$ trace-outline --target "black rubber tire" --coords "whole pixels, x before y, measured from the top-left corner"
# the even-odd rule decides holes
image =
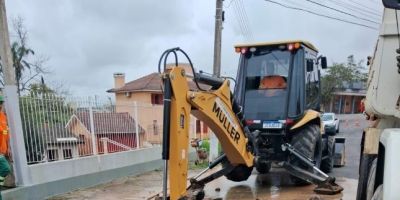
[[[337,128],[336,133],[339,133],[340,131],[340,122],[338,125],[338,130]]]
[[[321,165],[320,168],[323,172],[328,173],[332,171],[334,166],[335,142],[335,137],[331,136],[328,136],[327,141],[327,155],[328,157],[321,161]]]
[[[366,200],[368,191],[367,189],[368,187],[368,183],[369,173],[373,162],[376,157],[376,155],[372,155],[362,154],[360,160],[358,185],[357,192],[356,200]]]
[[[205,196],[205,194],[204,190],[202,190],[198,192],[195,196],[195,200],[203,200]]]
[[[315,124],[307,124],[302,128],[295,133],[292,138],[291,143],[292,146],[303,154],[312,159],[316,161],[316,167],[319,168],[321,164],[322,150],[322,143],[320,131],[320,127]],[[300,160],[293,155],[289,155],[289,163],[295,166],[311,171],[314,169],[306,165]],[[295,176],[291,176],[291,181],[296,185],[305,185],[310,184],[309,182],[299,178]]]
[[[239,182],[247,180],[251,174],[253,170],[253,167],[248,167],[244,165],[237,165],[231,172],[225,175],[225,177],[229,180],[236,182]],[[226,166],[230,165],[229,161],[226,159],[224,159],[221,164],[222,164],[223,167],[228,167]]]
[[[373,196],[371,200],[383,200],[383,184],[382,184],[380,185],[379,185],[375,191]]]
[[[259,174],[265,174],[269,172],[272,166],[271,162],[264,162],[262,163],[256,163],[255,167],[256,167],[257,172],[259,172]]]
[[[366,200],[371,200],[374,195],[375,191],[375,187],[374,189],[375,183],[376,172],[377,164],[377,158],[375,158],[372,162],[372,164],[371,164],[368,176],[367,188],[366,192]]]

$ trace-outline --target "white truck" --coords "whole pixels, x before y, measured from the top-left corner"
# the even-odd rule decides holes
[[[400,174],[398,170],[400,163],[400,156],[395,156],[395,154],[400,152],[400,49],[400,39],[398,25],[398,19],[400,19],[397,9],[400,9],[400,0],[382,0],[385,7],[378,40],[372,59],[370,61],[370,69],[369,73],[367,93],[365,101],[365,112],[368,119],[374,122],[372,126],[366,129],[363,134],[361,145],[361,152],[359,174],[359,181],[357,193],[357,200],[382,200],[396,200],[400,199],[400,192],[395,190],[400,190]]]

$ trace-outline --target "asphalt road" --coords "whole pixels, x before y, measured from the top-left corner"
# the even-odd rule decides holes
[[[361,136],[363,128],[368,125],[361,115],[344,115],[338,117],[341,121],[340,128],[340,132],[337,136],[342,136],[346,138],[346,166],[339,168],[335,168],[331,175],[337,178],[336,182],[344,188],[344,191],[340,194],[330,196],[328,195],[316,195],[313,191],[315,185],[301,186],[295,186],[290,183],[288,173],[281,169],[276,169],[271,173],[260,175],[254,170],[248,181],[237,183],[229,181],[222,177],[210,183],[205,187],[206,199],[227,199],[231,200],[240,199],[270,199],[275,200],[279,199],[292,200],[318,199],[335,200],[348,200],[355,199],[357,186],[359,157]],[[111,182],[86,189],[71,192],[66,194],[51,198],[53,200],[64,200],[68,199],[87,200],[95,199],[102,200],[116,199],[120,200],[127,199],[133,200],[145,199],[161,191],[162,185],[162,175],[161,171],[153,171],[137,176],[127,177],[115,180]],[[199,170],[190,172],[191,176],[199,172]]]
[[[339,127],[340,132],[337,136],[346,138],[346,166],[334,169],[334,170],[330,175],[337,177],[344,177],[354,179],[358,179],[358,171],[360,152],[360,145],[362,134],[363,129],[368,126],[368,122],[364,119],[362,115],[345,115],[343,116],[339,116],[340,122],[340,129]]]

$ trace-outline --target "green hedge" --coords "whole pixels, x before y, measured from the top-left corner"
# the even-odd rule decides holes
[[[206,149],[206,150],[209,154],[210,150],[210,143],[208,139],[204,139],[206,140],[202,140],[202,145],[201,143],[200,148],[202,148]],[[218,143],[218,153],[221,153],[222,152],[222,148],[220,143]]]

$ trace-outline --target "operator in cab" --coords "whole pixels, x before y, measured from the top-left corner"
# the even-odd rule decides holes
[[[262,67],[262,74],[265,74],[265,76],[261,78],[259,89],[282,89],[286,88],[287,84],[286,82],[286,78],[282,76],[275,73],[275,67],[274,63],[270,62],[267,65]]]

